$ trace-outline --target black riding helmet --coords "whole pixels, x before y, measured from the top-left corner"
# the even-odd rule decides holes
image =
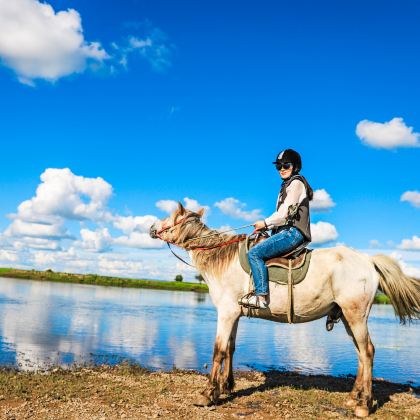
[[[294,173],[298,173],[301,169],[302,167],[302,163],[300,154],[292,149],[285,149],[278,154],[276,158],[276,161],[273,162],[273,164],[285,163],[289,162],[293,164],[293,171]]]

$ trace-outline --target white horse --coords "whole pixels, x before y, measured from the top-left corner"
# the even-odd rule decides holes
[[[310,265],[305,279],[294,287],[294,321],[298,323],[313,321],[327,315],[337,303],[343,311],[342,320],[348,333],[353,340],[358,357],[358,371],[353,388],[346,403],[347,407],[354,407],[355,416],[367,417],[372,407],[372,370],[374,354],[374,348],[369,335],[367,324],[369,313],[378,287],[389,296],[395,311],[403,324],[407,320],[418,319],[420,314],[420,283],[404,275],[396,261],[385,255],[369,256],[345,246],[313,250]],[[210,295],[218,313],[217,332],[214,347],[213,362],[208,385],[195,402],[196,405],[206,406],[216,403],[220,395],[228,393],[234,388],[232,364],[239,318],[245,314],[238,302],[239,298],[249,291],[249,276],[242,268],[239,261],[238,246],[241,236],[224,234],[210,235],[217,232],[206,227],[201,221],[204,210],[194,212],[187,210],[179,203],[178,208],[167,218],[157,222],[151,227],[150,235],[188,250],[194,264],[202,274],[208,286]],[[288,293],[287,286],[270,283],[270,309],[255,310],[253,316],[283,323],[287,321],[287,311]]]

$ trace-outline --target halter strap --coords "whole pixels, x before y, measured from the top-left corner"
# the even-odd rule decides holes
[[[174,227],[188,219],[191,215],[187,215],[179,220],[171,226],[163,226],[157,233],[156,231],[156,236],[160,239],[165,241],[166,243],[167,241],[160,237],[160,234],[170,229],[174,228]]]

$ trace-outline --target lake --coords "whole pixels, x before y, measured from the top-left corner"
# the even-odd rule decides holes
[[[169,369],[173,368],[194,369],[206,372],[205,364],[211,365],[213,344],[216,328],[216,313],[208,294],[67,284],[0,278],[0,365],[17,367],[23,370],[45,369],[53,366],[90,365],[106,363],[111,364],[129,361],[154,369]],[[291,370],[309,374],[314,373],[338,375],[355,374],[357,366],[355,349],[342,324],[337,324],[332,332],[325,331],[325,319],[305,324],[295,325],[280,324],[262,320],[242,318],[239,325],[234,365],[235,369],[272,369]],[[418,322],[410,326],[401,326],[394,316],[392,307],[388,305],[373,305],[368,325],[376,348],[374,376],[397,382],[420,386],[420,360],[419,356],[420,326]]]

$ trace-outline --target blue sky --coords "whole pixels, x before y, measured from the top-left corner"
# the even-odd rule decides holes
[[[3,192],[0,210],[3,253],[0,264],[47,268],[48,264],[71,271],[107,271],[112,265],[118,274],[169,277],[180,268],[168,258],[168,271],[160,272],[152,267],[166,251],[143,249],[152,245],[143,238],[130,243],[131,233],[146,234],[146,220],[132,222],[131,228],[118,229],[115,217],[155,216],[161,218],[167,214],[155,204],[161,200],[181,200],[186,196],[209,208],[208,224],[214,227],[248,224],[252,215],[268,215],[272,212],[281,180],[270,163],[280,150],[291,147],[302,153],[304,174],[315,190],[320,190],[327,211],[313,210],[312,221],[318,225],[320,240],[315,246],[332,246],[338,242],[370,252],[380,250],[398,257],[416,276],[420,269],[420,203],[419,146],[420,118],[418,111],[419,86],[418,79],[420,32],[420,5],[414,1],[319,1],[209,1],[90,1],[50,0],[42,6],[37,0],[18,0],[12,5],[0,5],[0,60],[1,117],[0,133],[3,155],[0,177]],[[16,209],[23,202],[35,197],[41,174],[49,168],[70,169],[62,182],[74,186],[74,175],[86,179],[100,177],[113,188],[97,204],[112,218],[63,211],[52,187],[33,209],[44,223],[59,223],[73,236],[29,233],[20,225],[9,228],[17,220],[34,223]],[[128,254],[133,269],[123,268]],[[90,200],[75,187],[83,203]],[[12,32],[5,23],[16,23]],[[81,237],[81,228],[92,232]],[[98,257],[107,262],[98,267]],[[223,201],[230,197],[239,201]]]

